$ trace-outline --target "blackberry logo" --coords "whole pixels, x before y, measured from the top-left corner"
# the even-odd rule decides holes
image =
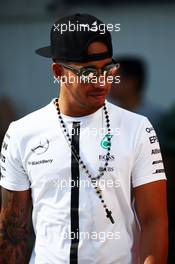
[[[49,163],[52,163],[53,159],[48,159],[50,160],[45,160],[33,161],[29,161],[28,164],[31,165],[37,165]]]

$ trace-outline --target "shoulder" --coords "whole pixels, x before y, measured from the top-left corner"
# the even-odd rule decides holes
[[[139,129],[137,128],[144,125],[144,124],[149,126],[151,125],[147,117],[144,116],[130,111],[124,109],[109,102],[108,103],[108,108],[112,118],[113,122],[118,121],[119,125],[123,127],[133,129]]]
[[[111,128],[114,132],[117,128],[118,135],[120,136],[120,140],[123,144],[127,145],[131,144],[133,148],[134,149],[135,149],[142,144],[149,144],[150,139],[151,140],[153,141],[157,140],[154,129],[151,124],[147,117],[129,111],[117,106],[110,103],[109,102],[108,107],[110,115],[111,124]],[[153,137],[155,138],[150,138]]]
[[[51,123],[54,116],[54,109],[51,102],[47,105],[35,111],[30,113],[23,117],[17,120],[12,122],[9,127],[7,133],[9,137],[10,135],[10,134],[15,138],[19,140],[22,137],[24,137],[32,135],[36,133],[37,133],[45,128]]]

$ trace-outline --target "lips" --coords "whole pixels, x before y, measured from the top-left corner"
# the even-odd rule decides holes
[[[106,96],[106,93],[104,92],[100,92],[96,93],[91,93],[90,96]]]

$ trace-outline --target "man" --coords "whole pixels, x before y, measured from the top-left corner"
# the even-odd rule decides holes
[[[163,110],[144,98],[145,96],[145,85],[147,78],[147,68],[145,62],[141,58],[134,56],[124,56],[117,59],[120,63],[120,67],[119,72],[121,81],[120,84],[113,84],[110,94],[110,98],[113,103],[118,105],[123,108],[145,116],[149,119],[153,126],[157,128],[160,121],[164,114]]]
[[[129,264],[137,263],[152,264],[165,264],[167,256],[167,231],[166,182],[160,150],[154,130],[146,118],[129,112],[109,103],[105,99],[111,87],[111,82],[118,81],[116,77],[118,66],[112,58],[112,48],[110,32],[106,30],[102,35],[100,29],[101,21],[94,17],[86,14],[76,14],[57,20],[51,30],[51,46],[43,48],[37,51],[40,55],[53,58],[52,69],[56,80],[60,81],[60,93],[58,98],[53,100],[49,105],[11,124],[4,139],[7,147],[2,149],[1,160],[1,184],[3,188],[2,199],[0,249],[1,247],[1,263],[23,263],[27,249],[28,226],[31,204],[33,205],[33,222],[36,238],[30,264],[60,264],[64,263],[97,264]],[[60,26],[73,24],[70,29],[60,33]],[[135,210],[132,206],[132,191],[135,202]],[[138,240],[139,228],[141,235],[138,247]]]

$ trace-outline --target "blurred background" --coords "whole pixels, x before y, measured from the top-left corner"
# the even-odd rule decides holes
[[[120,24],[121,31],[117,32],[113,31],[112,33],[114,53],[116,60],[132,58],[131,63],[139,60],[142,64],[137,64],[138,71],[134,72],[132,70],[136,64],[128,64],[123,66],[123,80],[127,80],[126,88],[130,84],[130,94],[126,96],[131,97],[131,89],[135,90],[134,85],[139,84],[135,78],[139,76],[145,92],[141,94],[140,105],[132,108],[133,102],[136,98],[126,102],[119,100],[126,97],[120,93],[124,90],[127,95],[127,89],[122,88],[118,94],[112,94],[110,100],[117,103],[129,109],[147,115],[151,121],[152,113],[159,117],[159,122],[157,126],[157,132],[159,135],[161,145],[168,179],[168,200],[170,224],[170,239],[169,264],[175,263],[174,251],[175,243],[175,227],[174,188],[175,184],[174,175],[175,151],[175,87],[174,83],[175,57],[175,0],[112,0],[108,1],[102,0],[36,0],[0,0],[0,135],[1,143],[8,125],[11,121],[19,118],[49,103],[52,98],[58,96],[58,85],[54,80],[51,70],[51,60],[43,58],[35,54],[35,49],[49,45],[49,34],[52,23],[59,17],[73,13],[89,13],[99,18],[106,24]]]

